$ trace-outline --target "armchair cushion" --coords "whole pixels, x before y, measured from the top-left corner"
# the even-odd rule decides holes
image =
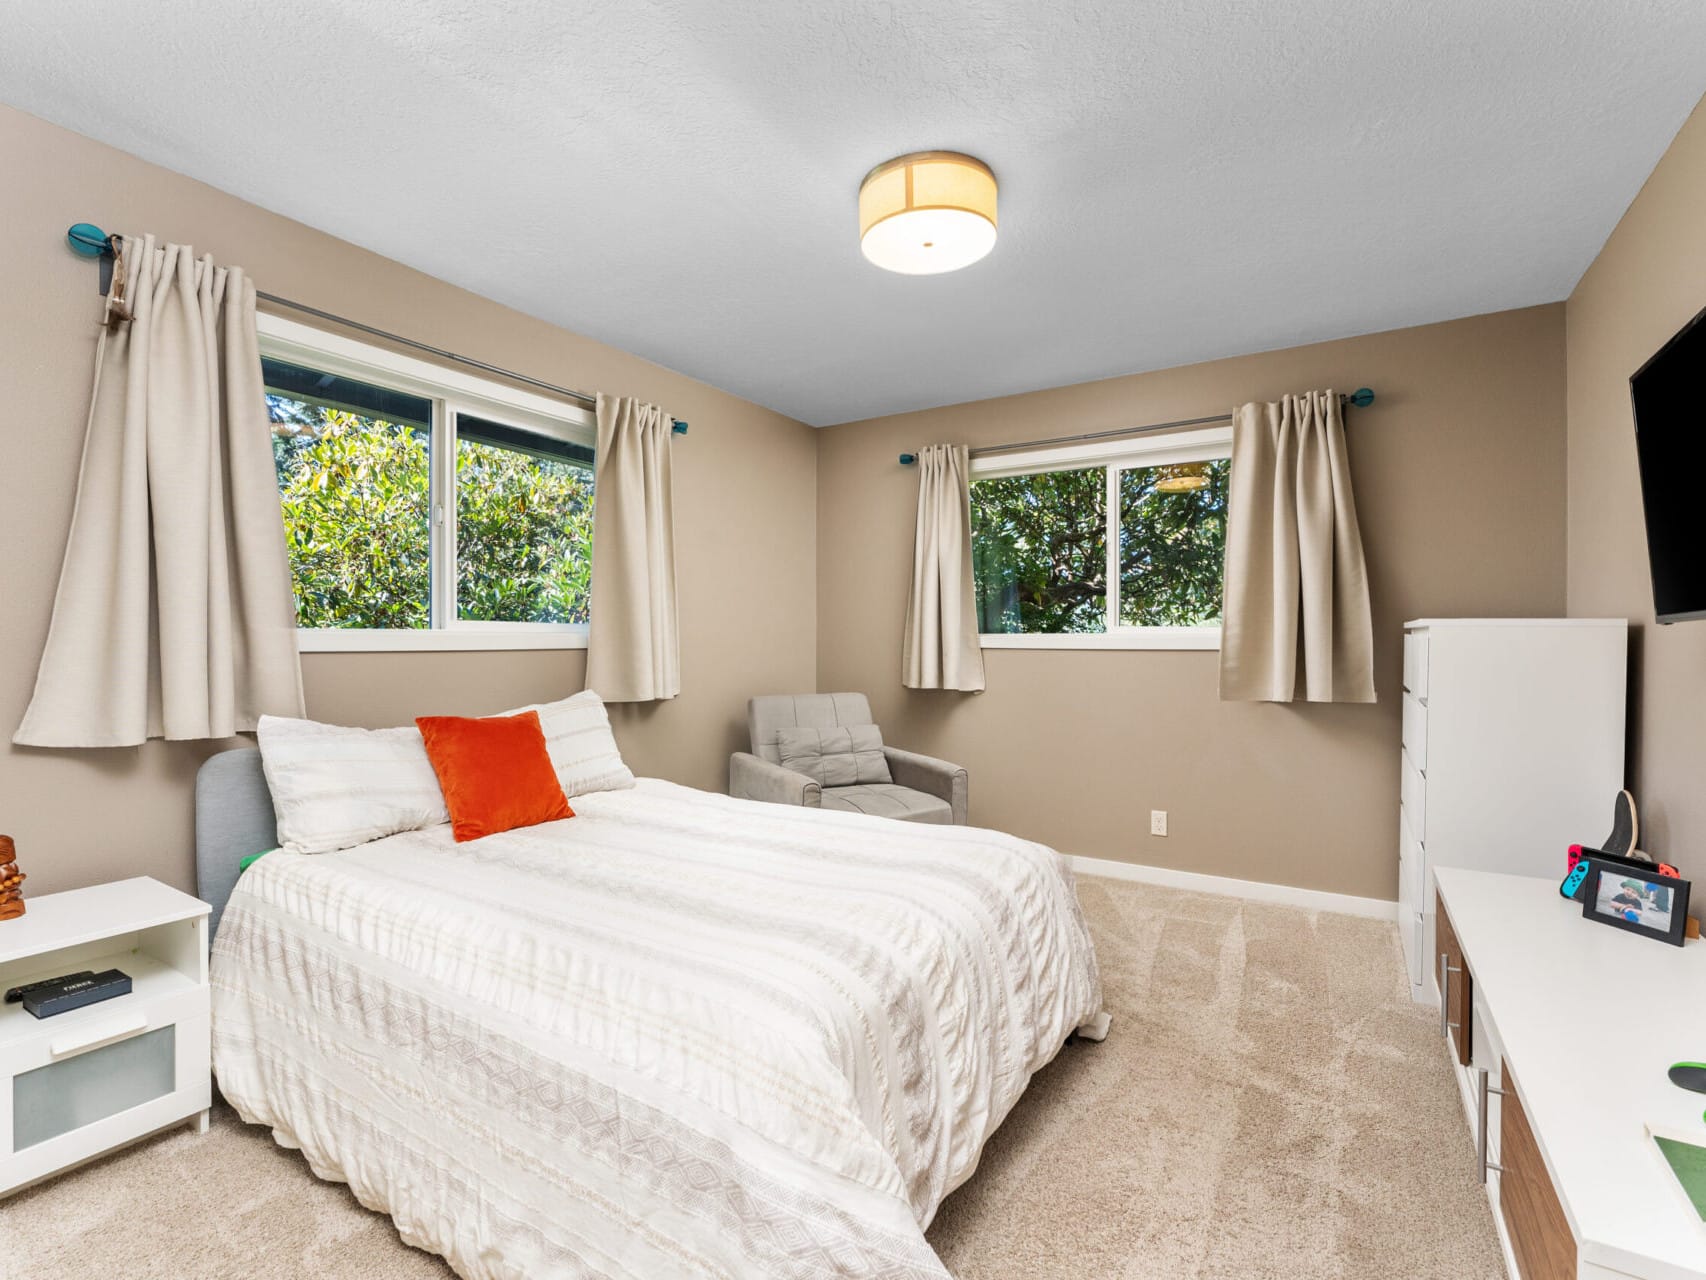
[[[955,820],[950,804],[939,797],[892,783],[827,788],[823,791],[821,807],[827,810],[842,810],[917,822],[951,825]]]
[[[892,782],[892,778],[884,754],[880,731],[873,723],[831,728],[781,727],[776,734],[781,766],[812,778],[825,788],[842,787]]]

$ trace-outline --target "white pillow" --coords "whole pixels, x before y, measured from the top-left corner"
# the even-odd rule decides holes
[[[511,715],[530,710],[536,710],[558,780],[567,798],[596,791],[633,788],[636,779],[623,760],[616,745],[602,698],[593,690],[586,690],[556,702],[521,707],[499,714]]]
[[[450,816],[419,730],[412,726],[374,730],[324,724],[309,720],[262,716],[256,733],[275,810],[280,848],[297,853],[323,853],[353,847],[385,836],[447,823]],[[517,708],[500,715],[537,711],[553,767],[566,797],[633,787],[636,779],[620,757],[601,697],[589,689],[560,701]]]
[[[418,730],[414,726],[374,730],[262,715],[257,728],[263,767],[274,805],[280,848],[296,853],[322,853],[353,847],[385,836],[449,822],[442,792]]]

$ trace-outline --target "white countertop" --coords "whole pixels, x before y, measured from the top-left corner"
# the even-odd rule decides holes
[[[1706,1061],[1706,945],[1694,940],[1679,948],[1583,919],[1581,905],[1561,898],[1557,881],[1441,867],[1436,880],[1479,992],[1519,1086],[1525,1110],[1577,1238],[1581,1260],[1654,1280],[1706,1280],[1706,1226],[1695,1217],[1645,1127],[1706,1144],[1706,1095],[1679,1089],[1666,1078],[1669,1066],[1678,1061]]]

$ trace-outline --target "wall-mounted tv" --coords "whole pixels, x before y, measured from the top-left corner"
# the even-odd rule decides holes
[[[1656,616],[1660,623],[1706,618],[1706,512],[1702,505],[1702,478],[1706,476],[1706,313],[1704,309],[1631,377],[1637,451]]]

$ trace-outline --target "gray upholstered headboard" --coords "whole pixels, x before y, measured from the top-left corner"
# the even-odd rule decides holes
[[[242,858],[277,847],[276,817],[262,767],[260,750],[250,748],[225,751],[209,758],[198,770],[195,793],[196,812],[195,825],[198,896],[211,905],[210,932],[215,929],[240,872]]]

